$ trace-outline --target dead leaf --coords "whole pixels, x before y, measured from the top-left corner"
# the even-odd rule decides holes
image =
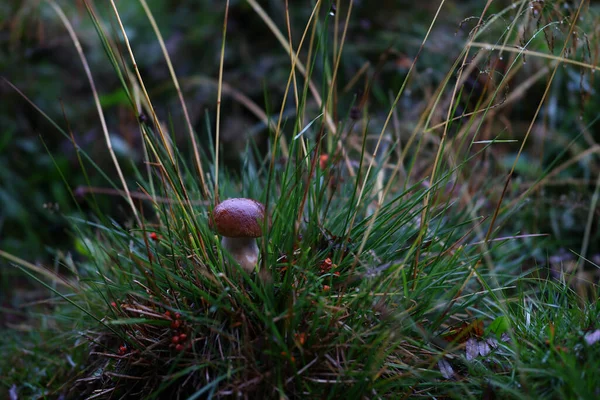
[[[495,337],[491,337],[487,339],[486,338],[487,343],[494,349],[498,347],[499,343],[497,339]],[[510,337],[508,334],[504,333],[503,333],[500,338],[500,341],[505,342],[510,342]]]
[[[452,379],[454,375],[454,373],[453,369],[450,364],[446,359],[442,359],[438,362],[438,366],[442,375],[445,379]]]
[[[16,385],[12,385],[9,391],[9,396],[10,400],[18,400],[18,396],[17,389]]]
[[[479,350],[479,355],[483,356],[483,357],[488,355],[492,350],[492,348],[489,343],[489,339],[485,339],[487,340],[480,341],[479,344],[478,348]]]
[[[592,345],[600,341],[600,329],[595,330],[595,331],[587,333],[584,337],[585,340],[587,344],[591,346]]]
[[[470,361],[476,358],[479,354],[479,348],[477,339],[473,338],[469,338],[466,343],[466,358],[469,362]]]
[[[470,323],[464,322],[458,326],[453,328],[449,329],[449,331],[442,335],[443,339],[448,342],[455,342],[462,343],[466,342],[470,338],[480,338],[484,335],[483,320],[476,320]]]
[[[484,357],[491,353],[492,349],[496,349],[499,344],[498,340],[494,336],[483,340],[479,340],[473,337],[467,340],[466,345],[466,358],[469,362],[479,356]],[[504,342],[508,342],[511,338],[506,334],[502,334],[500,340]]]

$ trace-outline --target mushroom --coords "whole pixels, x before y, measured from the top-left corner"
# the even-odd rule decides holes
[[[262,223],[264,219],[264,205],[254,200],[245,198],[234,198],[223,201],[214,208],[211,221],[217,232],[223,236],[222,241],[222,246],[231,253],[233,257],[245,271],[252,272],[257,263],[258,259],[259,250],[255,239],[262,236]]]

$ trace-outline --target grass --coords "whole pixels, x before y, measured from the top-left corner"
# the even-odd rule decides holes
[[[531,211],[551,178],[583,159],[576,145],[586,131],[558,151],[551,142],[537,156],[535,173],[520,164],[536,152],[530,148],[539,126],[550,126],[543,111],[564,65],[577,63],[584,76],[597,68],[592,61],[593,34],[574,45],[570,38],[587,27],[579,19],[585,4],[560,14],[561,1],[538,6],[521,1],[492,13],[486,6],[439,85],[423,92],[415,121],[402,105],[407,89],[418,80],[418,68],[441,14],[435,14],[397,92],[388,91],[377,79],[383,64],[350,74],[343,68],[353,4],[316,2],[299,32],[285,10],[285,29],[274,22],[257,2],[247,2],[280,42],[291,64],[280,108],[259,110],[270,130],[267,152],[250,140],[240,155],[243,167],[238,173],[222,166],[219,158],[228,151],[220,141],[221,121],[227,113],[221,106],[229,2],[225,5],[215,123],[207,114],[205,135],[212,146],[202,147],[187,115],[186,101],[150,7],[140,1],[161,47],[184,117],[189,147],[178,145],[172,119],[162,121],[151,100],[117,4],[111,0],[105,20],[89,1],[85,6],[137,120],[143,140],[144,166],[131,165],[132,177],[126,177],[112,146],[98,90],[75,31],[57,3],[48,2],[68,30],[85,70],[118,180],[114,180],[83,151],[78,161],[85,176],[101,173],[114,193],[122,193],[132,214],[123,224],[101,209],[92,190],[88,200],[93,212],[69,217],[76,254],[57,254],[55,268],[46,268],[0,250],[0,256],[39,285],[44,297],[3,312],[17,320],[1,345],[0,380],[4,390],[30,398],[216,398],[238,396],[249,398],[596,398],[600,393],[595,371],[600,370],[598,343],[590,339],[598,329],[598,286],[592,279],[584,285],[584,261],[555,280],[543,265],[532,265],[532,250],[555,238],[518,220]],[[212,208],[223,198],[248,197],[265,203],[270,218],[259,241],[262,261],[250,275],[233,263],[208,223]],[[525,98],[526,89],[540,80],[544,82],[522,135],[513,135],[509,109]],[[594,183],[583,231],[582,255],[588,254],[599,234],[593,226],[599,183]],[[513,88],[516,74],[534,63],[540,70]],[[347,83],[365,81],[362,96],[352,96],[342,90]],[[79,151],[76,135],[52,121]],[[510,164],[503,167],[508,146],[517,146]],[[64,177],[67,171],[56,164],[73,198],[76,192]],[[597,157],[597,143],[585,155]],[[385,113],[372,110],[385,103]],[[482,74],[477,65],[489,66]]]

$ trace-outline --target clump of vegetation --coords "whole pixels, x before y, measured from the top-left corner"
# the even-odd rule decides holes
[[[79,212],[66,216],[73,239],[73,251],[56,253],[52,270],[0,249],[0,256],[45,290],[46,298],[22,304],[23,313],[7,308],[9,339],[1,344],[0,381],[12,398],[62,396],[66,398],[397,398],[410,397],[595,398],[600,390],[594,371],[600,369],[600,330],[595,255],[600,250],[597,220],[600,185],[595,133],[598,121],[588,115],[597,98],[592,86],[598,40],[593,15],[583,3],[521,1],[496,9],[495,1],[458,25],[456,54],[446,55],[447,71],[435,65],[437,12],[411,57],[396,51],[393,41],[379,52],[380,58],[357,69],[345,54],[361,54],[348,35],[356,21],[354,2],[321,2],[299,8],[304,19],[300,30],[287,6],[276,23],[255,0],[244,3],[279,42],[288,65],[279,106],[273,108],[266,89],[265,109],[224,82],[230,15],[236,11],[227,1],[224,6],[215,113],[206,115],[205,139],[193,125],[182,86],[150,8],[144,0],[139,1],[159,44],[178,103],[182,121],[160,117],[127,30],[127,21],[115,2],[100,13],[89,1],[83,3],[121,86],[120,91],[139,127],[142,164],[128,163],[116,154],[95,79],[72,24],[56,2],[47,2],[68,30],[91,89],[114,175],[78,147],[76,135],[32,104],[74,145],[85,186],[73,188],[63,165],[54,164]],[[260,202],[261,217],[251,220],[261,227],[258,262],[243,263],[215,230],[214,209],[228,199],[242,197]],[[221,141],[227,112],[220,104],[227,93],[260,120],[267,137],[263,143],[247,137],[243,145]],[[567,227],[551,215],[563,206],[551,207],[555,187],[580,188],[582,208],[569,210],[572,224]],[[115,220],[101,204],[104,196],[118,194],[129,217]],[[579,251],[570,268],[563,268],[566,255],[552,250],[557,244]],[[579,135],[554,137],[565,125],[581,127]],[[570,112],[557,122],[551,107],[554,101]],[[101,174],[109,188],[96,188],[90,179]],[[222,163],[224,159],[238,159],[241,168]],[[421,64],[435,66],[435,75],[420,68]],[[557,180],[567,171],[570,181]]]

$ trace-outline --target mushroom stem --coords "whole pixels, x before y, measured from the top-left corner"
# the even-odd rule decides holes
[[[222,236],[222,247],[230,252],[232,256],[246,272],[251,273],[254,269],[258,261],[259,248],[258,247],[255,238],[237,238]]]

